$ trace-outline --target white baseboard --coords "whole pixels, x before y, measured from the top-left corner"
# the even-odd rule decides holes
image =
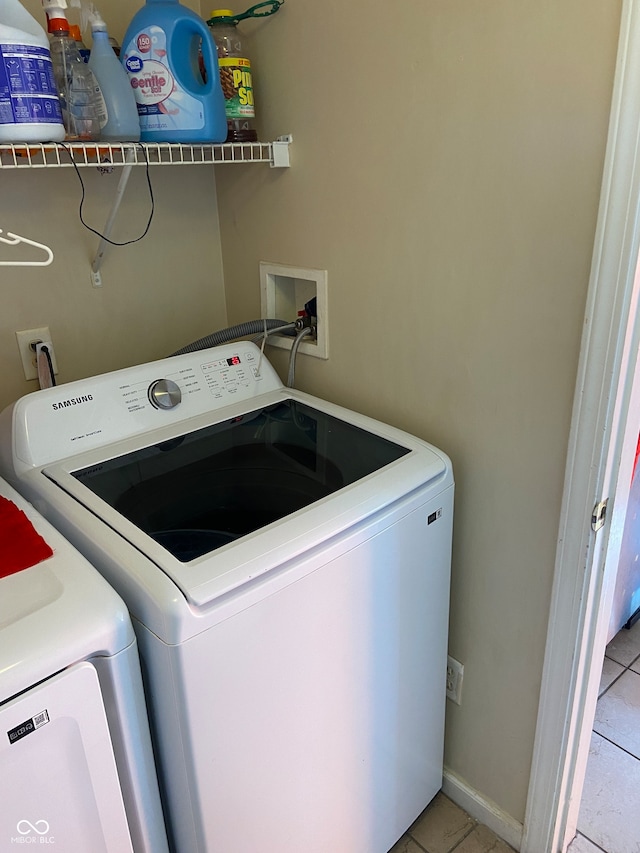
[[[444,767],[442,792],[472,817],[488,827],[502,839],[516,850],[520,850],[523,831],[523,826],[509,815],[501,810],[495,803],[484,797],[453,772]]]

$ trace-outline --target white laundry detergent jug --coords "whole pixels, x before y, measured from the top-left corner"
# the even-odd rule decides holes
[[[17,0],[3,0],[0,4],[0,143],[43,142],[64,140],[65,132],[47,37],[45,31]]]

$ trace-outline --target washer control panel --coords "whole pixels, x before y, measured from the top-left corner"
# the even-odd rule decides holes
[[[50,388],[20,399],[13,409],[14,454],[28,465],[41,465],[81,452],[153,430],[162,426],[209,412],[215,417],[215,410],[284,387],[273,368],[252,342],[239,342],[186,354]]]

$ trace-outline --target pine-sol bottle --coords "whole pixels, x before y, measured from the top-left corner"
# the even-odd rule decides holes
[[[231,10],[221,9],[213,11],[208,22],[217,50],[221,86],[224,96],[228,133],[226,142],[257,142],[257,133],[254,127],[255,114],[251,67],[247,52],[237,28],[237,23]]]

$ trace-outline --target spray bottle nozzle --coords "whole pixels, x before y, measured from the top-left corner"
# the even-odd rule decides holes
[[[80,8],[81,20],[81,29],[84,31],[90,29],[92,33],[101,31],[106,33],[108,29],[106,23],[95,5],[91,0],[69,0],[73,5]]]
[[[42,4],[46,14],[49,19],[66,19],[66,15],[65,11],[67,8],[67,4],[66,0],[42,0]]]
[[[90,25],[92,32],[99,31],[107,32],[107,26],[94,5],[90,3],[90,10],[88,14],[88,24]]]
[[[80,10],[80,25],[81,32],[86,33],[87,30],[94,32],[100,31],[107,32],[108,28],[99,11],[91,0],[68,0],[69,6]],[[60,3],[67,7],[67,0],[42,0],[43,4],[48,3]]]

